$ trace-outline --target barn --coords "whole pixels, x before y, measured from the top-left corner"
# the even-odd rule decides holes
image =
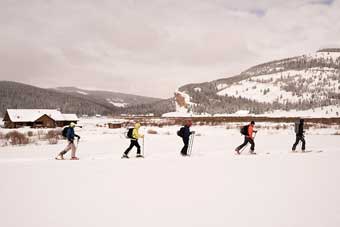
[[[112,123],[108,123],[108,127],[111,129],[123,128],[122,127],[123,124],[119,122],[114,122]]]
[[[6,112],[3,120],[5,128],[17,128],[21,127],[44,128],[49,128],[62,127],[68,125],[72,122],[78,123],[78,117],[74,114],[62,114],[60,111],[51,109],[8,109]]]

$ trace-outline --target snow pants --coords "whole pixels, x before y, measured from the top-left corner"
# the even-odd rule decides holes
[[[186,156],[187,154],[188,149],[189,145],[189,138],[183,138],[183,141],[184,145],[181,151],[181,155]]]
[[[134,146],[137,148],[137,154],[141,154],[141,148],[138,142],[138,140],[131,140],[131,141],[130,145],[124,153],[124,154],[128,155],[128,154]]]
[[[70,150],[72,150],[71,153],[71,157],[75,157],[76,150],[76,146],[75,146],[74,142],[69,141],[68,144],[64,150],[59,154],[64,155]]]
[[[243,144],[242,144],[236,148],[236,151],[239,151],[245,146],[249,143],[251,144],[251,146],[250,150],[253,151],[254,151],[255,147],[255,144],[253,139],[249,137],[245,136],[245,138]]]
[[[294,144],[293,145],[292,150],[294,151],[296,150],[296,146],[297,146],[300,140],[302,143],[302,151],[306,150],[305,149],[305,140],[303,135],[296,135],[296,140]]]

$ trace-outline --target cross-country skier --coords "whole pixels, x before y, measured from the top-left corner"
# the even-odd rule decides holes
[[[133,147],[135,146],[137,149],[137,158],[143,158],[143,155],[141,153],[141,148],[138,142],[139,137],[140,138],[144,138],[144,135],[139,134],[139,130],[141,126],[141,124],[140,123],[136,123],[133,129],[131,138],[130,142],[131,141],[130,145],[126,150],[123,155],[122,158],[129,158],[128,154]]]
[[[302,143],[302,152],[305,152],[305,147],[304,130],[304,119],[300,119],[299,122],[296,122],[295,125],[296,140],[294,144],[293,143],[292,152],[295,152],[296,148],[296,147],[298,144],[300,140]]]
[[[235,152],[238,154],[240,154],[240,150],[249,143],[251,144],[250,153],[251,154],[257,154],[253,151],[255,150],[255,145],[254,140],[253,133],[258,133],[256,132],[258,131],[254,130],[255,122],[253,121],[251,121],[249,125],[245,126],[244,127],[245,132],[243,133],[242,133],[243,129],[241,129],[241,133],[244,135],[244,140],[243,144],[242,144],[235,149]]]
[[[76,134],[75,135],[74,129],[76,125],[75,123],[71,122],[70,125],[67,130],[66,137],[68,141],[68,144],[65,149],[61,152],[60,151],[59,155],[55,158],[58,159],[64,160],[64,155],[70,150],[72,150],[71,155],[71,160],[79,160],[78,156],[77,158],[76,155],[76,147],[74,143],[75,136],[76,137],[77,137],[79,142],[80,136]]]
[[[184,145],[181,151],[181,155],[183,156],[187,156],[188,155],[187,151],[188,152],[189,143],[190,135],[195,133],[194,131],[190,131],[190,127],[192,126],[192,121],[190,120],[188,120],[182,128],[178,131],[178,135],[182,138]]]

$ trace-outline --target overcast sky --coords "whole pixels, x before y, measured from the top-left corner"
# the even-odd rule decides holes
[[[43,87],[74,86],[83,88],[107,90],[158,97],[171,97],[175,89],[187,83],[202,82],[235,75],[254,65],[268,61],[313,52],[322,47],[340,47],[340,0],[203,0],[157,0],[47,0],[0,0],[0,80],[12,80]]]

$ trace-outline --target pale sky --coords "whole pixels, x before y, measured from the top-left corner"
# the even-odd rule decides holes
[[[325,47],[340,47],[340,0],[239,0],[235,1],[217,0],[92,0],[0,0],[0,80],[16,81],[42,87],[75,86],[82,88],[105,90],[166,98],[172,96],[174,91],[180,86],[189,83],[204,82],[235,75],[254,65],[277,59],[310,53]]]

